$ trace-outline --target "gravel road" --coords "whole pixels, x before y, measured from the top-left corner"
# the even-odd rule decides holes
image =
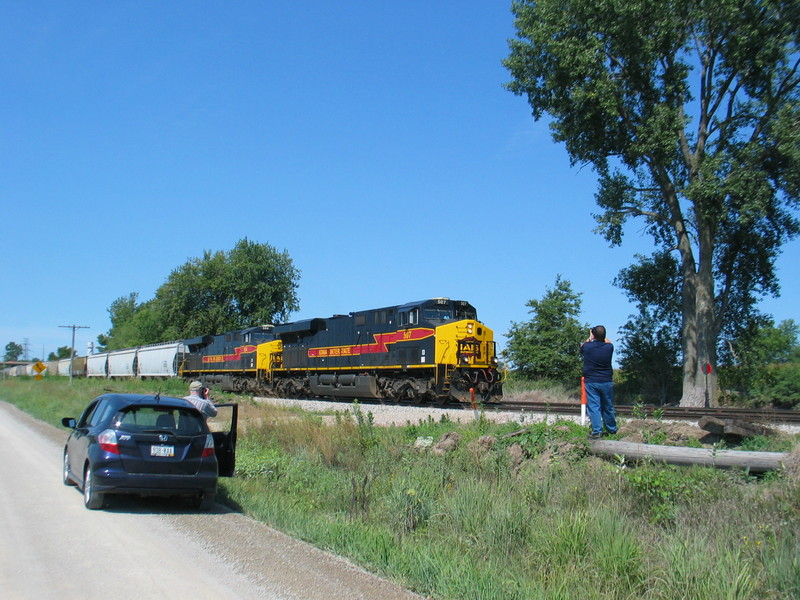
[[[312,547],[219,505],[209,513],[198,513],[180,502],[161,499],[117,498],[103,511],[85,510],[80,492],[61,483],[61,452],[68,433],[35,420],[8,403],[0,402],[0,589],[3,600],[32,599],[95,598],[138,599],[144,598],[249,599],[256,598],[298,600],[370,599],[393,600],[420,598],[407,590],[365,572],[345,560]]]

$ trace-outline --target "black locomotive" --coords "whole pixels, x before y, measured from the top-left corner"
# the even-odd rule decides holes
[[[259,393],[289,397],[323,396],[421,402],[496,402],[502,397],[502,379],[498,367],[493,331],[477,320],[476,310],[466,301],[436,298],[401,305],[306,320],[274,326],[255,327],[233,332],[184,340],[188,351],[179,370],[181,377],[200,380],[207,385],[230,391]]]

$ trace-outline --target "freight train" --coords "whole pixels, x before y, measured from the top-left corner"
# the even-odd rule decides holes
[[[502,398],[502,375],[499,369],[493,331],[478,321],[476,309],[466,301],[436,298],[406,304],[281,324],[260,326],[214,335],[206,335],[171,343],[90,355],[85,358],[86,377],[155,377],[172,375],[202,382],[209,387],[226,391],[294,398],[330,397],[375,399],[398,402],[436,402],[494,403]]]

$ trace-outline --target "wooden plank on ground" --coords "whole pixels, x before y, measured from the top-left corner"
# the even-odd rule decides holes
[[[700,465],[721,468],[740,468],[747,469],[751,472],[762,472],[783,468],[788,453],[720,450],[644,444],[620,441],[602,440],[591,440],[589,444],[590,450],[593,454],[607,456],[621,455],[633,460],[652,459],[653,461],[679,465]]]

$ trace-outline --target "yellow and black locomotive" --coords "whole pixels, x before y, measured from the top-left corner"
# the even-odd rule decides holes
[[[417,402],[496,402],[502,398],[502,382],[498,366],[493,331],[477,320],[476,310],[466,301],[437,298],[396,306],[300,321],[274,326],[257,327],[225,334],[184,340],[187,351],[179,374],[185,378],[198,379],[208,385],[231,391],[261,393],[290,397],[324,396],[354,398],[369,398]]]

